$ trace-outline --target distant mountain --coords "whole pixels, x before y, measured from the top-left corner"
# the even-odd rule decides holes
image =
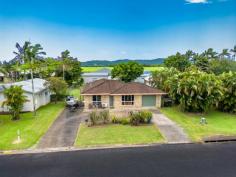
[[[162,64],[164,60],[164,58],[160,58],[156,59],[139,59],[135,60],[125,59],[121,59],[112,61],[106,60],[93,60],[82,62],[81,61],[81,66],[111,66],[121,63],[125,63],[131,61],[135,61],[141,64],[146,65],[153,65]]]

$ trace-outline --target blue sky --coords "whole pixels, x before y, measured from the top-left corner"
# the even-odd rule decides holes
[[[66,49],[70,50],[72,56],[77,57],[82,61],[93,59],[118,59],[122,58],[139,59],[146,59],[162,57],[166,57],[179,51],[184,52],[189,49],[200,52],[210,47],[212,47],[219,51],[223,48],[232,48],[236,43],[236,0],[213,0],[209,1],[205,0],[128,0],[60,0],[55,1],[43,0],[38,1],[26,0],[22,1],[10,0],[0,0],[0,60],[13,58],[14,43],[18,42],[22,43],[26,40],[30,40],[33,43],[41,43],[48,56],[57,57],[61,51]]]

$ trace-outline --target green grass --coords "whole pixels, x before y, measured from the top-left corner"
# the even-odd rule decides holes
[[[9,115],[0,115],[0,150],[4,150],[23,149],[31,147],[36,144],[42,135],[44,135],[48,129],[63,109],[64,107],[64,103],[59,103],[55,104],[49,104],[38,109],[37,112],[37,116],[35,117],[32,116],[32,113],[25,113],[21,114],[21,119],[17,121],[12,121]],[[21,143],[17,144],[13,144],[17,139],[17,131],[20,130],[21,136]]]
[[[101,69],[106,68],[111,69],[111,71],[113,67],[82,67],[83,70],[81,71],[86,72],[94,72]],[[144,70],[147,71],[153,71],[163,69],[163,67],[144,67]]]
[[[69,88],[68,91],[68,95],[71,95],[79,99],[80,97],[80,88]]]
[[[176,122],[183,127],[185,131],[193,141],[201,141],[203,137],[208,137],[218,135],[236,135],[236,115],[225,113],[224,113],[217,111],[211,111],[208,113],[204,115],[189,113],[184,113],[180,111],[177,107],[171,107],[169,108],[162,108],[161,111],[163,113],[171,119]],[[200,125],[200,119],[201,117],[205,117],[207,121],[207,125]]]
[[[153,125],[134,126],[126,125],[116,125],[112,124],[108,125],[98,126],[89,127],[83,124],[82,124],[78,133],[78,136],[76,140],[75,145],[79,147],[90,147],[94,146],[115,145],[122,145],[143,144],[149,144],[153,143],[162,142],[164,141],[162,137],[157,128]]]

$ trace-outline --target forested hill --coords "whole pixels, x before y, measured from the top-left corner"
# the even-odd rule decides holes
[[[81,62],[81,66],[111,66],[121,63],[123,63],[131,61],[135,61],[141,63],[139,64],[148,65],[153,65],[162,64],[164,60],[163,58],[159,58],[157,59],[139,59],[135,60],[125,59],[116,60],[112,61],[106,60],[92,60],[84,62]]]

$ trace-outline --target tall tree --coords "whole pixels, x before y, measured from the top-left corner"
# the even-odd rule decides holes
[[[17,50],[18,51],[13,51],[14,55],[15,53],[15,58],[12,60],[15,61],[16,65],[15,68],[17,68],[15,69],[19,71],[20,66],[26,63],[27,63],[28,58],[27,54],[27,50],[28,50],[31,44],[29,41],[25,41],[23,45],[24,46],[20,46],[19,42],[18,44],[17,42],[15,46]],[[25,69],[23,69],[24,75],[24,80],[25,78],[25,71],[26,73]]]
[[[32,45],[30,42],[26,41],[22,47],[17,43],[16,42],[16,47],[18,50],[18,52],[14,52],[15,56],[16,55],[15,59],[17,59],[19,64],[21,64],[25,71],[26,70],[30,70],[32,86],[32,90],[33,102],[34,115],[36,115],[35,101],[34,84],[34,72],[37,67],[37,64],[43,59],[42,56],[47,54],[43,51],[42,51],[43,49],[40,44],[38,44]]]
[[[141,75],[143,74],[144,69],[142,65],[136,62],[133,61],[129,61],[131,62],[118,64],[112,69],[111,74],[112,78],[117,78],[125,82],[129,82],[133,81]]]
[[[24,92],[21,86],[10,86],[10,87],[4,90],[4,95],[6,98],[7,99],[3,102],[2,106],[6,105],[9,109],[10,114],[11,112],[12,120],[16,120],[20,119],[20,113],[23,108],[24,103],[27,101],[26,96],[24,96]]]
[[[66,50],[62,52],[60,57],[59,57],[61,61],[62,69],[63,76],[63,80],[65,80],[65,72],[68,68],[70,65],[70,52],[67,50]]]
[[[229,53],[228,49],[223,49],[221,53],[219,55],[221,59],[229,58],[230,57],[230,53]]]
[[[213,48],[210,48],[205,51],[204,52],[202,55],[204,56],[208,59],[213,59],[217,58],[217,52],[215,52]]]
[[[177,54],[176,52],[176,55],[169,56],[168,58],[164,60],[164,65],[168,67],[173,67],[179,70],[179,71],[183,71],[191,65],[191,63],[187,57],[185,56],[187,55],[183,55],[178,52]]]

